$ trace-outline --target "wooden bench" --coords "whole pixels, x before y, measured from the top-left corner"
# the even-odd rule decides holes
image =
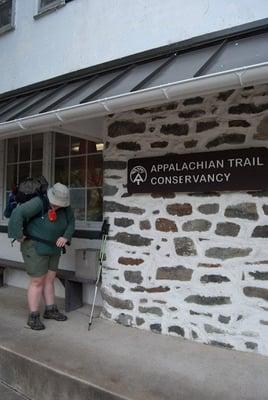
[[[83,283],[89,283],[94,284],[97,282],[94,280],[81,278],[76,276],[74,271],[63,269],[59,269],[57,272],[57,277],[62,283],[65,288],[65,311],[68,312],[75,310],[79,308],[83,305]],[[0,258],[0,288],[4,286],[4,272],[6,268],[21,270],[25,271],[25,266],[23,262],[14,261]]]

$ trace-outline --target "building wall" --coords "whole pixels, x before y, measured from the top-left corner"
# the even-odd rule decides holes
[[[166,45],[204,34],[265,18],[268,14],[268,4],[266,0],[230,0],[219,2],[212,0],[168,0],[164,2],[159,0],[74,0],[56,11],[36,19],[32,18],[37,12],[38,0],[16,0],[15,30],[6,33],[0,36],[0,54],[4,56],[4,62],[0,62],[0,93],[47,79],[157,47]]]
[[[125,325],[144,329],[244,351],[253,351],[268,355],[268,192],[242,192],[202,193],[136,194],[128,195],[126,187],[128,158],[158,156],[173,152],[180,154],[218,150],[268,146],[268,85],[234,90],[204,97],[199,96],[170,104],[109,116],[105,157],[105,216],[109,218],[111,227],[103,278],[104,316]]]

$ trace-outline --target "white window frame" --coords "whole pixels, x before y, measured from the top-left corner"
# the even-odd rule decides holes
[[[0,28],[0,35],[7,32],[15,29],[15,12],[16,0],[12,0],[11,5],[12,8],[11,13],[11,19],[10,23],[7,24],[1,27]]]

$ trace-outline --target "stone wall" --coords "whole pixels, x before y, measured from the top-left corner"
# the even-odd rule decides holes
[[[172,103],[110,116],[108,120],[106,149],[104,154],[105,174],[104,198],[105,216],[110,218],[111,229],[107,247],[107,257],[103,273],[104,316],[128,326],[134,326],[160,333],[174,335],[227,348],[268,354],[268,191],[258,192],[201,193],[137,194],[129,195],[126,188],[127,174],[127,160],[134,157],[160,156],[171,152],[180,154],[195,152],[264,146],[268,146],[268,85],[223,92],[203,98],[199,96]]]

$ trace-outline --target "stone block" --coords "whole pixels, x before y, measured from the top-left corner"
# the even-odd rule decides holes
[[[124,256],[120,257],[119,257],[118,261],[120,264],[127,265],[139,265],[145,262],[144,261],[144,260],[140,258],[122,257]]]
[[[140,305],[139,310],[139,312],[148,314],[152,314],[156,315],[161,316],[163,315],[163,311],[158,307],[141,307]]]
[[[249,248],[237,248],[227,247],[229,248],[214,247],[214,248],[207,249],[205,253],[206,257],[214,258],[218,258],[222,260],[239,257],[245,257],[249,255],[253,249]]]
[[[220,296],[211,297],[211,296],[191,295],[189,295],[189,296],[185,298],[185,301],[189,303],[193,303],[201,305],[206,305],[210,306],[227,304],[231,304],[231,302],[230,297]]]
[[[122,142],[117,144],[117,148],[120,150],[134,151],[138,151],[141,150],[141,145],[136,142]]]
[[[160,132],[166,135],[171,135],[180,136],[187,135],[189,130],[189,128],[187,124],[181,124],[176,123],[172,124],[162,125]]]
[[[182,256],[193,256],[197,255],[197,252],[194,243],[192,239],[187,237],[182,237],[178,238],[175,238],[174,240],[175,248],[177,255]]]
[[[164,232],[177,232],[178,230],[175,222],[171,220],[164,218],[157,218],[155,224],[156,230]]]
[[[178,266],[174,267],[161,267],[157,269],[156,278],[156,279],[161,280],[173,280],[186,281],[190,281],[192,277],[193,271],[192,269],[183,267],[184,266]]]
[[[245,219],[257,221],[259,217],[257,212],[257,208],[255,203],[243,202],[245,203],[240,203],[235,205],[229,206],[226,209],[224,214],[226,216],[224,217]]]
[[[230,279],[225,276],[219,275],[203,275],[200,280],[201,282],[205,284],[210,283],[217,283],[230,282]]]
[[[253,231],[251,236],[255,238],[268,238],[268,225],[264,225],[262,226],[256,226]]]
[[[198,133],[209,130],[213,129],[219,126],[219,125],[218,121],[214,120],[212,120],[208,121],[198,122],[196,126],[196,132]]]
[[[134,220],[133,219],[125,218],[115,218],[114,220],[114,224],[115,226],[124,227],[128,227],[134,224]]]
[[[124,271],[124,274],[125,280],[131,283],[135,283],[140,284],[143,280],[143,279],[142,275],[140,271]]]
[[[167,206],[167,210],[168,214],[173,215],[180,216],[191,215],[192,213],[192,205],[189,203],[185,203],[179,204],[181,203],[174,203],[176,204],[171,204]]]
[[[102,294],[104,301],[105,301],[111,306],[115,308],[132,310],[134,307],[133,302],[130,300],[124,300],[116,297],[110,296],[106,289],[102,289]]]
[[[122,325],[128,327],[132,326],[133,324],[133,317],[131,315],[127,315],[127,314],[122,313],[116,318],[116,322],[117,322]]]
[[[219,204],[217,203],[212,203],[208,204],[204,204],[199,206],[198,208],[199,212],[203,213],[204,214],[209,215],[218,213],[219,209]]]
[[[189,98],[185,100],[184,99],[183,105],[185,106],[199,104],[203,103],[204,99],[204,98],[200,96],[197,96],[193,98]]]
[[[183,328],[179,326],[175,325],[171,325],[173,326],[168,327],[168,332],[171,333],[175,333],[180,336],[184,337],[185,336],[185,332]]]
[[[210,148],[219,146],[225,144],[230,144],[234,145],[237,144],[241,144],[245,142],[246,136],[243,134],[235,133],[232,133],[228,134],[222,134],[210,141],[206,144],[206,148]]]
[[[183,222],[182,229],[183,231],[190,232],[194,231],[203,232],[208,231],[212,225],[210,221],[202,219],[195,219],[197,220],[188,221],[184,223]]]
[[[141,134],[145,132],[146,128],[146,124],[143,122],[136,122],[128,120],[119,120],[121,121],[116,121],[109,125],[108,130],[108,136],[114,138],[119,136],[137,134]]]
[[[218,223],[216,227],[215,234],[222,236],[227,236],[236,237],[238,234],[240,230],[240,225],[234,223],[226,222],[224,223]]]
[[[143,209],[136,207],[132,207],[126,206],[122,204],[112,201],[107,201],[105,200],[103,204],[103,205],[105,212],[121,212],[130,213],[134,214],[141,215],[145,213],[145,209]]]
[[[244,287],[243,290],[244,294],[249,297],[253,297],[260,298],[264,300],[268,301],[268,289],[264,288],[256,287],[251,287],[247,286],[249,287]]]

